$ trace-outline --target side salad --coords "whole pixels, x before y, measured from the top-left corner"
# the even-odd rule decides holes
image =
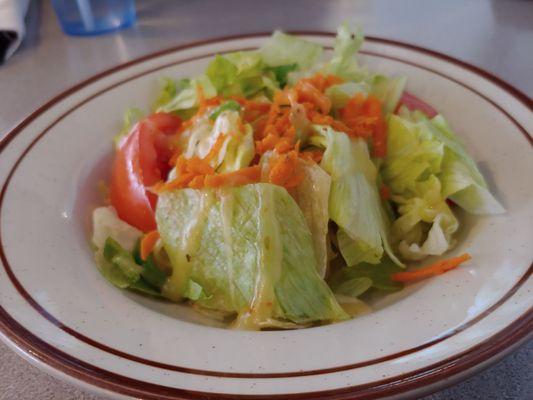
[[[405,91],[406,78],[376,74],[357,63],[357,53],[363,42],[363,34],[344,25],[339,27],[332,56],[327,60],[320,45],[278,31],[258,50],[219,54],[212,59],[204,73],[189,79],[164,78],[160,94],[149,114],[133,108],[126,112],[123,129],[114,139],[116,151],[106,198],[109,204],[93,210],[93,241],[99,271],[113,285],[178,302],[186,302],[199,311],[241,329],[298,328],[345,320],[370,311],[367,297],[402,289],[405,284],[444,272],[471,258],[467,254],[434,262],[417,269],[405,267],[431,256],[442,256],[455,245],[460,222],[453,210],[459,207],[472,214],[493,214],[505,211],[490,192],[481,172],[439,111]]]

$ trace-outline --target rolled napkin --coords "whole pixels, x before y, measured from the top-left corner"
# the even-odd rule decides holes
[[[24,20],[29,4],[29,0],[0,0],[0,63],[6,60],[14,53],[21,43],[26,31]]]

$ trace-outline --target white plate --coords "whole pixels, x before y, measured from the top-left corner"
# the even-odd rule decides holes
[[[195,324],[195,316],[185,306],[164,304],[113,288],[96,271],[88,243],[88,214],[99,202],[95,183],[105,175],[111,153],[111,138],[120,127],[123,110],[130,105],[148,109],[158,90],[157,79],[162,76],[185,77],[199,73],[214,53],[258,47],[266,35],[248,35],[187,45],[139,59],[94,77],[51,100],[9,133],[1,143],[0,193],[0,337],[27,359],[54,374],[101,393],[154,399],[246,398],[310,399],[418,395],[460,378],[501,356],[526,338],[532,331],[533,280],[531,274],[533,226],[532,143],[533,121],[531,100],[506,84],[480,70],[443,55],[404,44],[373,38],[367,39],[361,61],[377,71],[408,76],[408,90],[438,108],[447,117],[481,167],[493,190],[508,210],[504,216],[467,218],[455,253],[469,251],[474,259],[463,267],[416,285],[383,301],[376,313],[340,324],[294,331],[242,332]],[[333,40],[329,34],[306,34],[309,38],[330,47]]]

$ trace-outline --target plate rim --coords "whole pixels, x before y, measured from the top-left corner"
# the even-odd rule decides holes
[[[506,349],[533,336],[533,307],[529,309],[500,331],[474,346],[445,360],[392,378],[346,388],[304,393],[267,395],[232,395],[208,392],[198,392],[148,383],[106,371],[77,359],[48,344],[25,328],[10,316],[4,308],[0,305],[0,338],[27,355],[29,358],[86,383],[107,390],[126,395],[154,395],[150,398],[179,398],[196,399],[208,395],[220,398],[256,399],[261,398],[277,398],[300,399],[341,397],[356,395],[367,396],[400,394],[433,384],[444,378],[448,379],[466,373],[479,363],[494,362],[490,359],[506,353]],[[0,139],[0,154],[4,150],[14,137],[35,119],[57,103],[86,86],[118,71],[145,61],[190,48],[234,40],[270,36],[271,32],[260,32],[210,38],[164,49],[115,66],[89,77],[77,84],[61,92],[32,112]],[[500,78],[480,68],[440,52],[403,42],[374,36],[366,36],[367,41],[396,46],[419,52],[457,65],[492,82],[523,104],[533,112],[533,102],[528,96]],[[288,31],[292,34],[333,37],[335,33],[320,31]],[[533,145],[533,139],[522,127],[521,131]],[[526,279],[530,277],[533,269],[533,263],[524,275]],[[515,119],[499,106],[495,104],[520,128]],[[153,386],[154,391],[147,392],[142,389]],[[136,386],[140,391],[134,391]]]

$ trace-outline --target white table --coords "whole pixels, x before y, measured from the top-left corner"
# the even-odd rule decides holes
[[[344,20],[361,24],[367,34],[395,39],[437,50],[479,66],[509,82],[531,97],[533,93],[533,1],[476,1],[448,0],[378,1],[276,0],[264,1],[138,0],[138,23],[136,27],[119,33],[90,38],[73,38],[61,33],[48,1],[33,1],[28,17],[28,34],[23,46],[0,70],[0,138],[27,114],[54,95],[85,78],[115,65],[164,48],[209,37],[247,32],[271,31],[276,28],[291,30],[319,30],[332,31]],[[533,392],[533,341],[487,371],[451,388],[431,396],[427,399],[527,399]],[[58,381],[30,366],[0,343],[0,399],[80,399],[87,400],[96,398]]]

